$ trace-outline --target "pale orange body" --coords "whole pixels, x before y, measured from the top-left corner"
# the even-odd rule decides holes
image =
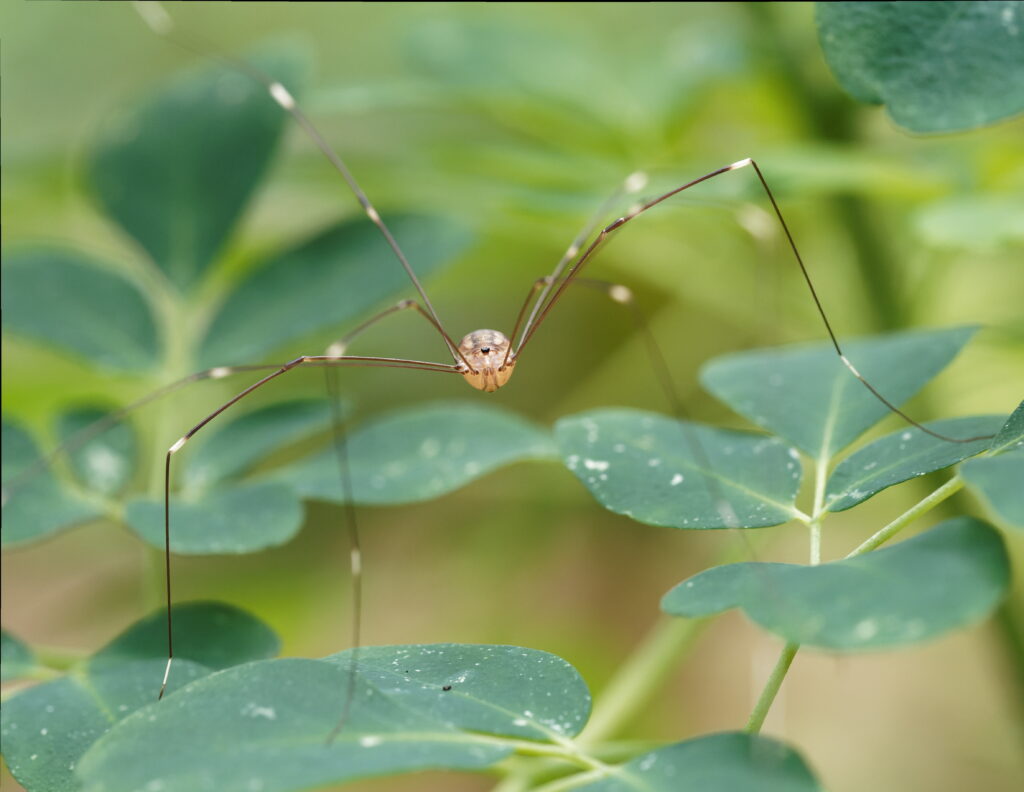
[[[472,387],[487,392],[495,391],[504,385],[511,377],[516,360],[509,352],[510,340],[499,331],[484,329],[468,333],[459,343],[459,351],[469,366],[462,365],[462,373],[466,380]]]

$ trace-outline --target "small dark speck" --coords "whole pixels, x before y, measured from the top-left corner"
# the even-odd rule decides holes
[[[451,685],[446,685],[442,687],[443,692],[444,691],[449,691],[453,688],[452,687]]]

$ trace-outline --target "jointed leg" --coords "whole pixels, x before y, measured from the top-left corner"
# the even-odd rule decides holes
[[[610,235],[641,214],[668,199],[696,185],[728,172],[749,166],[753,168],[771,204],[774,213],[786,237],[791,251],[807,285],[834,349],[844,366],[886,407],[909,423],[927,434],[946,441],[964,443],[984,439],[984,436],[965,438],[953,438],[934,431],[920,424],[884,397],[856,368],[843,353],[791,233],[773,194],[756,162],[751,157],[718,169],[678,187],[642,204],[605,227],[583,252],[569,270],[565,278],[540,309],[535,312],[536,319],[523,331],[523,338],[513,355],[517,357],[569,285]]]

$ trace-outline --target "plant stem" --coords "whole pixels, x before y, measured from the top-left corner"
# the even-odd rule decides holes
[[[580,746],[590,746],[605,740],[627,723],[644,707],[654,691],[659,690],[673,671],[679,659],[691,646],[709,620],[662,616],[598,698],[592,718],[577,741]]]
[[[950,480],[870,537],[846,556],[848,558],[855,557],[875,549],[893,537],[911,522],[937,506],[960,490],[965,484],[958,474]]]
[[[782,651],[770,676],[749,718],[744,730],[749,733],[755,734],[759,732],[771,706],[794,659],[800,647],[799,644],[792,643],[786,645]]]

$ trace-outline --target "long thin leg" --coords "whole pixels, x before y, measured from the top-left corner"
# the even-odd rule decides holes
[[[435,325],[441,333],[454,361],[459,359],[458,348],[443,329],[443,325],[427,294],[395,238],[344,162],[330,146],[299,106],[295,98],[284,85],[250,64],[224,53],[196,33],[185,33],[177,29],[173,20],[159,2],[136,2],[132,4],[146,24],[153,32],[179,46],[200,56],[220,62],[246,75],[263,86],[272,100],[292,117],[346,182],[365,213],[382,234],[416,289]]]
[[[843,365],[885,406],[904,420],[922,431],[943,441],[963,443],[971,442],[988,437],[953,438],[934,431],[920,424],[887,399],[870,383],[863,376],[844,354],[828,319],[806,267],[774,196],[759,167],[753,159],[747,158],[718,169],[682,185],[642,204],[605,227],[583,252],[572,266],[565,278],[537,314],[534,323],[525,329],[522,342],[513,354],[516,359],[568,286],[594,254],[606,241],[610,235],[641,214],[668,199],[698,184],[728,172],[748,166],[753,168],[770,202],[799,268],[807,285],[832,344]]]
[[[160,700],[165,692],[173,659],[173,632],[171,606],[170,544],[170,497],[171,463],[174,454],[181,450],[191,438],[222,413],[258,389],[282,375],[302,365],[323,366],[366,366],[391,367],[461,374],[459,367],[453,365],[398,358],[318,355],[314,356],[303,356],[293,359],[244,389],[204,418],[170,446],[165,457],[164,487],[165,559],[165,583],[167,607],[168,660],[158,696]]]

